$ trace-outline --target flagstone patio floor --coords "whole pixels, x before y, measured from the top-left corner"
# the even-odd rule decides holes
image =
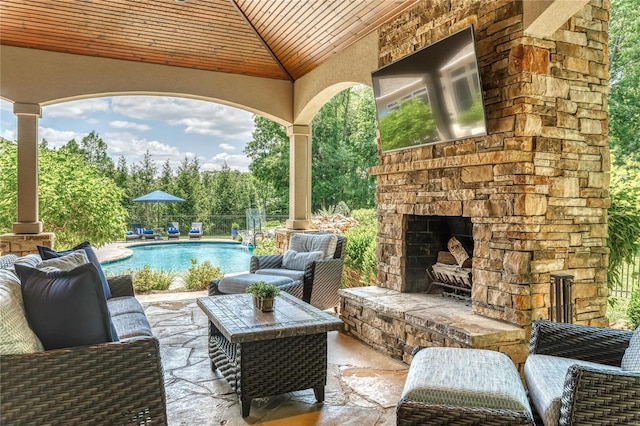
[[[205,296],[204,292],[183,293],[162,293],[137,296],[144,306],[155,336],[159,338],[165,377],[168,419],[171,426],[184,425],[194,426],[207,425],[229,426],[250,424],[273,425],[358,425],[362,426],[395,425],[395,406],[400,397],[408,368],[406,364],[387,357],[356,340],[339,332],[329,332],[328,337],[328,373],[325,399],[324,403],[316,403],[312,389],[253,400],[249,417],[242,418],[238,398],[219,372],[211,370],[207,352],[207,319],[195,302],[196,297]]]

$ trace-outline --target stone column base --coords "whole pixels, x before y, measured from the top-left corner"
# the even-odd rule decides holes
[[[44,232],[46,233],[32,234],[19,234],[9,233],[0,235],[0,255],[11,254],[22,256],[29,254],[38,254],[37,246],[45,246],[53,249],[54,247],[55,233]]]

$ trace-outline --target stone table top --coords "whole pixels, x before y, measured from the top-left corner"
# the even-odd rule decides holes
[[[253,306],[252,294],[236,294],[197,298],[197,303],[217,329],[232,343],[241,343],[321,333],[342,329],[343,322],[328,312],[320,310],[286,293],[282,292],[276,299],[273,312],[263,312]]]

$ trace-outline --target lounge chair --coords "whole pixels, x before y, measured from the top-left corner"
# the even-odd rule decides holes
[[[142,235],[143,239],[154,239],[152,240],[162,239],[162,237],[160,233],[156,232],[156,230],[152,229],[143,228]]]
[[[141,224],[135,223],[136,224],[131,224],[130,229],[125,235],[126,241],[130,241],[135,240],[142,238],[142,231],[143,229]]]
[[[169,240],[174,239],[179,239],[180,237],[179,224],[178,222],[168,222],[167,225],[167,237]]]
[[[191,227],[189,233],[189,238],[192,239],[199,239],[202,237],[203,233],[203,224],[200,222],[192,222]]]

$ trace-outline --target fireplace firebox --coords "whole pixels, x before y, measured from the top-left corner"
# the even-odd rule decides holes
[[[430,291],[436,285],[447,290],[461,291],[470,297],[471,285],[471,261],[474,249],[473,236],[473,225],[470,218],[450,216],[438,216],[406,215],[405,222],[406,258],[405,271],[406,282],[408,291],[419,292]],[[467,261],[458,262],[455,255],[451,252],[450,247],[454,241],[460,244],[455,244],[461,252],[466,253]],[[450,275],[450,280],[444,279],[443,275]],[[469,274],[468,280],[464,278],[465,271]],[[436,270],[434,274],[434,265]]]

